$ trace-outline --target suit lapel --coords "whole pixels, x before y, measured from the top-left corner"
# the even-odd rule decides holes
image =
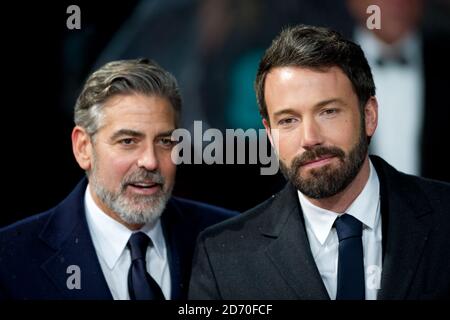
[[[378,157],[371,157],[380,179],[380,186],[383,233],[383,267],[381,283],[378,299],[404,299],[408,297],[408,291],[414,278],[416,270],[424,249],[427,238],[431,230],[431,207],[418,186],[412,185],[410,181],[405,181],[404,176],[398,172]],[[279,271],[281,276],[296,293],[299,299],[329,299],[328,295],[312,255],[305,229],[301,210],[295,188],[289,182],[286,187],[273,202],[267,210],[267,225],[262,229],[264,236],[274,238],[267,247],[267,256]]]
[[[168,245],[168,257],[171,276],[171,299],[176,300],[187,298],[188,283],[191,267],[192,248],[195,240],[192,236],[191,228],[182,213],[175,200],[173,198],[167,203],[167,208],[162,216],[162,223],[164,236]]]
[[[90,235],[85,216],[84,203],[83,199],[87,184],[86,179],[83,179],[65,201],[57,207],[50,221],[43,230],[40,235],[40,239],[55,250],[55,254],[49,257],[41,267],[44,272],[67,299],[113,299],[100,266]],[[81,287],[70,289],[70,284],[74,283],[78,273]]]
[[[405,177],[379,158],[373,157],[372,160],[376,168],[380,181],[380,186],[383,233],[383,266],[380,290],[378,296],[379,300],[392,299],[404,299],[408,297],[408,291],[413,279],[429,233],[431,229],[431,209],[426,198],[418,187],[409,181],[403,181]]]
[[[310,300],[321,299],[329,299],[329,297],[318,270],[311,252],[304,225],[302,214],[295,187],[289,182],[267,210],[267,222],[262,231],[264,236],[274,238],[268,245],[266,253],[269,259],[275,266],[286,283],[295,292],[299,299],[306,299]]]

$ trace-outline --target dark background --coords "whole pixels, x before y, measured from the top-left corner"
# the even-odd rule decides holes
[[[133,0],[114,3],[103,1],[70,1],[35,2],[11,4],[2,12],[9,17],[3,21],[3,98],[3,133],[6,143],[1,154],[4,171],[2,182],[4,208],[0,215],[0,226],[9,224],[18,220],[53,207],[66,197],[84,174],[73,157],[70,136],[73,126],[72,109],[83,81],[92,70],[99,55],[128,16],[138,1]],[[182,165],[178,168],[177,184],[174,194],[208,202],[238,210],[244,210],[257,204],[283,185],[283,177],[260,177],[258,165],[212,166],[201,165],[189,166]],[[81,30],[68,30],[66,26],[67,6],[77,4],[81,9]],[[267,190],[254,190],[246,186],[264,185],[268,182]],[[76,83],[77,87],[68,93],[67,83]],[[248,176],[252,181],[243,181]]]
[[[69,193],[84,174],[75,161],[72,154],[70,136],[73,126],[72,109],[84,79],[100,63],[99,58],[106,48],[115,34],[123,25],[139,1],[132,0],[114,3],[103,1],[81,1],[11,2],[2,7],[1,23],[2,27],[2,132],[3,140],[1,156],[4,173],[2,177],[3,209],[0,215],[0,226],[6,225],[25,217],[48,209],[56,205]],[[231,10],[239,10],[244,16],[236,16],[225,42],[222,46],[209,42],[208,52],[197,51],[204,78],[220,83],[228,65],[228,59],[243,52],[242,47],[266,48],[283,25],[298,23],[316,23],[334,27],[346,34],[352,25],[341,1],[305,1],[262,1],[261,15],[252,17],[243,1],[230,1]],[[254,206],[281,188],[284,182],[281,176],[260,176],[259,165],[211,166],[201,165],[179,166],[175,194],[242,211]],[[182,33],[198,1],[179,1],[180,5],[173,10],[166,10],[154,19],[154,33],[159,37],[149,36],[148,40],[156,49],[166,45],[176,51],[171,60],[164,61],[165,54],[158,51],[153,58],[178,77],[177,66],[178,57],[191,61],[188,50],[184,51],[191,43],[188,36],[177,40],[177,34]],[[228,126],[227,122],[220,122],[223,87],[212,89],[200,82],[201,101],[217,101],[217,106],[211,106],[205,111],[210,123],[214,127]],[[76,3],[81,9],[81,30],[70,30],[66,29],[67,7]],[[122,55],[132,57],[133,50],[129,50]],[[246,21],[260,21],[257,26]],[[441,20],[431,19],[437,25]],[[165,1],[167,5],[177,1]],[[189,108],[183,112],[189,114]]]

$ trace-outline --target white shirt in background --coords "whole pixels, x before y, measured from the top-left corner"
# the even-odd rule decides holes
[[[368,30],[359,28],[355,32],[355,40],[361,47],[365,53],[373,74],[378,102],[378,125],[370,146],[371,153],[379,155],[397,169],[409,174],[420,175],[421,157],[421,139],[423,127],[424,105],[424,89],[422,53],[422,40],[418,34],[412,33],[401,41],[391,46],[384,43]],[[386,63],[381,67],[377,62],[381,57],[400,54],[409,62],[405,65],[393,63]]]

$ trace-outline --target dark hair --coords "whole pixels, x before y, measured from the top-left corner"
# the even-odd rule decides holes
[[[278,37],[274,39],[271,45],[266,51],[260,62],[255,82],[255,89],[260,112],[263,118],[269,119],[264,96],[265,79],[270,70],[277,67],[290,66],[295,66],[320,70],[335,66],[339,67],[351,81],[354,90],[359,100],[360,108],[362,110],[370,97],[375,95],[375,86],[370,68],[363,52],[359,45],[346,39],[339,33],[326,28],[302,25],[288,28],[282,31]],[[364,112],[362,114],[364,118]]]
[[[175,121],[178,123],[182,103],[178,85],[176,79],[167,71],[162,68],[154,61],[147,59],[135,59],[133,60],[122,60],[110,62],[106,64],[89,76],[77,100],[75,107],[74,118],[75,124],[85,128],[88,134],[92,136],[97,132],[101,125],[102,112],[103,104],[110,98],[116,95],[138,93],[148,95],[156,95],[168,99],[175,111],[176,117]]]

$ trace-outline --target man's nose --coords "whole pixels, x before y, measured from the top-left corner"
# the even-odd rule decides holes
[[[313,120],[304,120],[303,123],[303,132],[302,147],[306,149],[308,149],[315,146],[320,145],[323,143],[323,138],[321,133],[321,129],[317,122]]]
[[[151,147],[147,147],[142,153],[139,158],[137,162],[138,167],[143,168],[149,171],[153,171],[157,169],[158,167],[158,161],[157,156],[155,152],[155,150],[152,145]]]

